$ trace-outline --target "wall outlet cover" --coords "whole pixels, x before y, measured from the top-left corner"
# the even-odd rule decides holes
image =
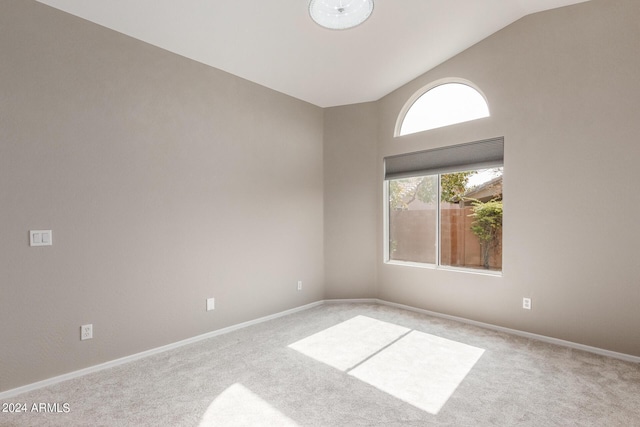
[[[86,340],[91,339],[93,338],[92,325],[92,324],[81,325],[81,340]]]

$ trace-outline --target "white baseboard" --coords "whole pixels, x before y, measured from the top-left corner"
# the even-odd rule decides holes
[[[379,304],[398,308],[423,314],[455,321],[480,327],[536,340],[583,351],[635,363],[640,363],[640,357],[612,351],[546,336],[517,330],[462,318],[422,309],[378,299]]]
[[[322,305],[325,301],[321,300],[315,302],[267,316],[230,326],[166,345],[96,365],[61,375],[2,392],[0,392],[0,400],[11,398],[17,395],[75,378],[134,361],[153,355],[194,343],[250,326],[288,315]]]
[[[324,300],[323,302],[328,304],[331,303],[360,303],[375,304],[379,304],[379,300],[375,298],[362,298],[360,299],[332,299]]]
[[[528,338],[553,344],[585,351],[630,362],[640,363],[640,357],[611,351],[545,336],[521,331],[440,313],[378,299],[372,298],[364,299],[338,299],[322,300],[291,309],[203,334],[173,343],[93,366],[9,390],[0,393],[0,401],[31,391],[102,370],[117,366],[180,347],[247,327],[325,304],[338,303],[358,303],[379,304],[455,321]]]

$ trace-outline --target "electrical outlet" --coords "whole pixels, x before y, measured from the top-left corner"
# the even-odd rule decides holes
[[[297,283],[297,290],[300,291],[302,290],[302,283],[303,283],[300,279]]]
[[[529,298],[523,298],[523,303],[522,305],[523,309],[531,310],[531,299]]]
[[[92,325],[93,324],[88,324],[86,325],[82,325],[81,328],[81,340],[86,340],[91,339],[93,338]]]
[[[207,311],[211,311],[215,309],[215,299],[213,298],[207,298],[206,303],[206,309]]]

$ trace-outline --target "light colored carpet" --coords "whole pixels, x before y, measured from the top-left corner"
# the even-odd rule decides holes
[[[482,349],[413,330],[412,332],[359,366],[349,373],[355,377],[385,392],[432,414],[437,414],[483,353]]]
[[[378,320],[360,315],[317,333],[288,346],[318,361],[341,370],[385,392],[432,414],[437,414],[483,353],[482,349]]]
[[[607,426],[640,426],[640,365],[381,305],[327,304],[140,360],[14,397],[2,403],[69,403],[69,413],[0,413],[1,426],[271,426]]]
[[[270,426],[293,427],[297,426],[297,424],[275,409],[269,404],[240,384],[236,383],[229,387],[214,399],[207,409],[200,422],[200,425],[213,426],[225,425],[244,426]]]
[[[382,349],[410,331],[411,329],[359,315],[353,318],[326,329],[292,344],[288,346],[316,360],[327,364],[343,371],[347,371]]]

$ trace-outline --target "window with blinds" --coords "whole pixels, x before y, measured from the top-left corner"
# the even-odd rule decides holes
[[[502,269],[502,193],[504,138],[494,138],[486,140],[388,157],[384,159],[386,212],[385,231],[387,245],[385,253],[387,262],[427,265],[474,270],[499,274]]]

